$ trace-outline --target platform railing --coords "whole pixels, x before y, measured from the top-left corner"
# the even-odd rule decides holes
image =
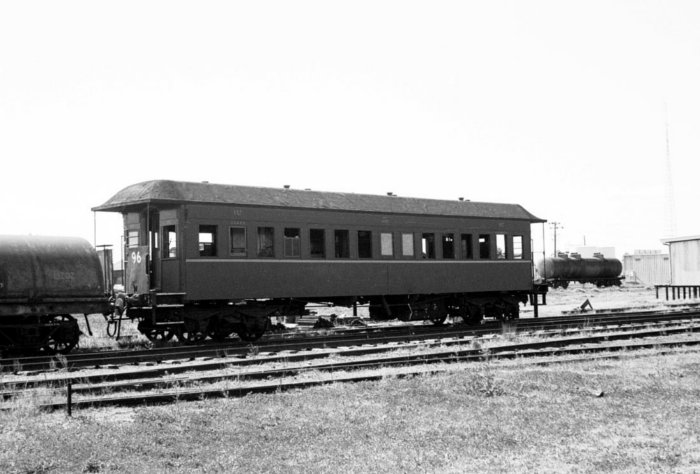
[[[655,285],[657,300],[659,297],[659,289],[665,289],[665,296],[666,300],[686,299],[691,298],[700,298],[700,284],[696,285]]]

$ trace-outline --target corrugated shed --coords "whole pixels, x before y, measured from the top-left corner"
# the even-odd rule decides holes
[[[663,244],[668,245],[671,264],[671,273],[670,284],[675,285],[696,285],[700,284],[700,234],[691,236],[668,238],[660,240]]]
[[[115,211],[120,212],[130,207],[151,203],[201,203],[281,207],[386,213],[495,218],[525,220],[533,223],[546,221],[531,214],[521,206],[516,204],[488,203],[465,201],[452,201],[392,196],[386,196],[256,187],[202,183],[156,180],[135,184],[123,189],[103,204],[92,209],[94,211]]]
[[[636,253],[632,255],[624,255],[623,265],[625,278],[627,281],[640,283],[646,285],[665,285],[670,283],[671,279],[671,271],[670,258],[668,254],[662,254]]]
[[[671,284],[676,285],[696,285],[700,284],[700,237],[696,237],[685,240],[677,240],[668,242],[671,259]]]

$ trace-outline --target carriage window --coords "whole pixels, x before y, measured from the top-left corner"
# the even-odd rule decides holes
[[[173,224],[172,226],[163,226],[163,252],[167,258],[177,258],[177,237],[176,228]]]
[[[301,257],[301,237],[299,228],[284,228],[284,257]]]
[[[199,238],[198,236],[199,254],[201,256],[217,256],[216,240],[217,226],[211,225],[199,225]]]
[[[432,259],[436,259],[435,248],[435,235],[432,233],[423,233],[422,236],[422,254],[423,258]]]
[[[452,259],[455,257],[454,244],[454,234],[448,233],[450,234],[442,234],[442,242],[443,258],[448,259]]]
[[[358,254],[359,258],[372,258],[372,240],[371,231],[358,231]]]
[[[349,242],[349,230],[335,230],[335,258],[349,258],[349,251],[350,247]]]
[[[381,256],[393,256],[393,233],[381,233]]]
[[[463,259],[473,259],[474,257],[472,237],[472,234],[461,234],[461,254]]]
[[[258,227],[257,250],[257,257],[274,257],[274,228],[270,227]]]
[[[506,238],[505,234],[496,234],[496,259],[507,259]]]
[[[514,237],[513,235],[513,259],[523,259],[523,236],[519,235],[515,235]]]
[[[127,237],[128,247],[130,248],[139,246],[139,232],[137,231],[128,231]]]
[[[410,257],[414,256],[414,235],[411,233],[402,233],[402,255],[405,256],[410,256]]]
[[[486,234],[479,234],[479,259],[487,259],[491,258],[490,253],[490,235]]]
[[[310,253],[311,258],[325,258],[325,233],[324,229],[310,229],[309,233]]]
[[[230,227],[230,255],[235,256],[243,257],[247,256],[247,239],[246,228],[242,227]]]

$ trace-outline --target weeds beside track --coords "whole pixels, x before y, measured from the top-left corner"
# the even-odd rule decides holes
[[[21,372],[27,373],[57,370],[77,370],[90,367],[103,367],[157,363],[165,361],[227,356],[245,357],[255,350],[266,352],[300,351],[313,349],[372,344],[400,343],[449,337],[477,337],[506,332],[519,333],[526,331],[554,331],[575,328],[583,329],[601,325],[608,327],[627,325],[643,325],[656,323],[686,321],[700,318],[700,312],[695,311],[669,312],[648,312],[621,314],[616,313],[559,317],[520,319],[502,323],[493,321],[477,326],[466,326],[458,324],[441,327],[435,326],[406,325],[389,327],[341,330],[339,334],[332,330],[314,331],[302,333],[296,338],[270,336],[253,345],[234,340],[224,343],[210,343],[194,346],[178,345],[139,350],[103,351],[84,352],[61,356],[0,359],[0,371],[16,373]]]
[[[24,388],[60,384],[70,384],[72,393],[81,397],[73,400],[73,406],[78,407],[164,403],[179,400],[240,396],[250,393],[264,393],[338,382],[352,382],[372,380],[386,376],[385,370],[391,368],[391,375],[404,376],[448,370],[444,368],[434,368],[434,364],[478,361],[486,359],[546,357],[586,353],[608,353],[653,348],[700,345],[700,338],[692,337],[700,328],[691,322],[685,325],[655,329],[596,334],[573,337],[547,337],[524,343],[492,345],[484,348],[475,338],[470,341],[452,338],[424,343],[415,343],[408,347],[387,346],[365,347],[306,354],[266,356],[240,360],[207,361],[180,366],[151,368],[147,371],[112,374],[108,377],[113,382],[97,382],[105,376],[71,377],[24,384]],[[66,406],[65,401],[52,401],[40,405],[48,409],[59,409]],[[345,360],[310,364],[308,360],[340,356]],[[647,341],[621,344],[612,342],[625,339],[647,339]],[[6,399],[17,395],[16,389],[4,392]],[[244,371],[243,366],[253,364],[263,367]],[[224,372],[214,374],[197,371],[220,370]],[[264,367],[276,363],[284,363],[282,367]],[[114,395],[119,391],[131,391],[124,395]],[[409,354],[394,355],[398,349]],[[190,374],[176,377],[175,372]],[[148,372],[156,377],[145,378]],[[352,355],[356,360],[348,360]]]

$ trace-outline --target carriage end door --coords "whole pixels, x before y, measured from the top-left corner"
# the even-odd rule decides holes
[[[159,275],[160,291],[166,293],[174,293],[181,292],[180,273],[181,265],[184,255],[184,248],[182,244],[181,231],[177,217],[177,209],[160,210],[160,230],[161,240],[159,266]]]

